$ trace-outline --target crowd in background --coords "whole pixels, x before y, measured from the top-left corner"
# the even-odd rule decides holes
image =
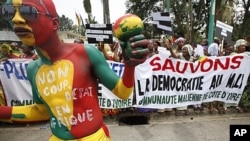
[[[21,58],[32,59],[34,60],[38,58],[38,56],[35,51],[33,46],[28,46],[24,44],[16,42],[11,42],[13,43],[1,43],[0,46],[0,63],[8,60],[9,59],[14,59]],[[4,91],[3,89],[1,79],[0,81],[0,106],[6,105],[6,101],[4,95]]]
[[[33,46],[29,46],[21,43],[13,42],[11,43],[4,43],[0,44],[0,62],[5,61],[9,59],[17,58],[21,58],[34,59],[34,60],[37,59],[38,56],[35,51]]]
[[[214,42],[208,45],[208,39],[202,39],[199,43],[195,45],[190,45],[184,37],[179,37],[173,41],[173,38],[170,36],[164,35],[158,40],[153,40],[156,42],[150,48],[151,53],[148,56],[148,58],[152,57],[155,54],[159,54],[158,47],[162,47],[166,48],[166,51],[169,51],[171,55],[169,56],[172,58],[184,60],[194,62],[205,56],[216,56],[218,57],[223,56],[227,56],[242,53],[247,53],[248,42],[243,39],[236,40],[235,44],[228,44],[224,41],[216,37],[214,38]],[[176,116],[185,115],[190,115],[190,108],[197,114],[204,112],[204,108],[208,108],[209,113],[217,112],[221,114],[225,114],[228,108],[235,108],[239,112],[247,112],[247,109],[250,105],[250,95],[249,78],[248,83],[245,89],[239,104],[226,103],[218,101],[211,102],[194,105],[190,105],[182,107],[159,109],[132,108],[122,109],[102,109],[103,115],[106,116],[115,116],[115,115],[128,110],[130,111],[143,112],[157,112],[161,113],[166,112],[174,112]],[[11,58],[26,58],[35,60],[39,57],[34,49],[34,47],[19,43],[13,42],[11,43],[4,43],[0,44],[0,62],[6,61]],[[94,45],[103,55],[105,59],[117,62],[123,62],[122,50],[117,39],[114,39],[114,42],[110,44],[105,44],[101,42]],[[6,105],[4,97],[4,92],[0,81],[0,105]],[[84,44],[84,40],[79,38],[74,40],[74,43]]]
[[[214,39],[212,44],[208,45],[208,39],[202,39],[199,44],[194,45],[190,45],[184,37],[178,37],[175,41],[171,36],[163,35],[160,40],[155,40],[155,44],[151,48],[151,53],[147,56],[150,57],[159,53],[158,47],[162,47],[166,48],[166,51],[169,51],[171,55],[170,57],[173,58],[180,59],[192,62],[199,61],[199,59],[205,56],[216,56],[218,57],[223,56],[227,56],[242,53],[248,53],[246,48],[249,45],[247,41],[243,39],[240,39],[235,42],[235,44],[228,44],[224,41],[216,37]],[[176,116],[185,115],[190,115],[190,108],[195,113],[199,114],[204,112],[204,108],[208,108],[208,112],[211,114],[217,112],[220,114],[225,114],[228,108],[235,108],[239,113],[248,111],[247,109],[250,105],[250,89],[249,85],[250,81],[248,78],[248,82],[241,99],[239,104],[226,103],[218,101],[211,102],[194,105],[190,105],[182,107],[161,109],[138,108],[118,109],[103,109],[104,115],[114,115],[121,112],[128,110],[132,110],[138,112],[157,112],[161,113],[166,112],[174,112]],[[112,44],[97,44],[98,49],[100,50],[106,59],[119,62],[123,61],[120,49],[119,48],[119,42],[116,41]]]
[[[213,41],[214,42],[209,45],[208,44],[208,40],[206,39],[202,39],[200,43],[196,45],[192,45],[187,42],[185,38],[181,37],[180,37],[174,41],[174,44],[171,44],[170,40],[166,38],[164,39],[163,40],[163,47],[167,47],[165,48],[170,51],[171,55],[171,57],[188,61],[193,62],[197,61],[201,58],[205,56],[215,56],[217,57],[233,55],[243,53],[248,53],[246,49],[247,45],[248,47],[248,43],[246,40],[242,39],[237,40],[234,45],[230,44],[227,44],[225,41],[215,37]],[[195,113],[202,112],[203,112],[205,106],[209,108],[209,113],[213,113],[216,111],[221,114],[226,112],[229,107],[235,108],[238,112],[246,112],[248,107],[250,103],[249,86],[249,80],[248,83],[244,91],[244,93],[241,99],[239,104],[226,103],[217,101],[196,105],[190,105],[186,107],[179,107],[175,109],[175,113],[177,116],[181,114],[179,113],[183,110],[185,115],[189,115],[189,111],[188,107],[192,107]],[[174,46],[175,43],[175,48]]]

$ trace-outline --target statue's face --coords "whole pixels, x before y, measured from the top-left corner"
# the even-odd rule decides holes
[[[52,1],[53,0],[8,0],[6,5],[4,6],[4,10],[8,15],[9,20],[12,20],[14,26],[13,27],[16,34],[24,44],[32,46],[36,45],[37,46],[44,44],[49,40],[54,31],[53,22],[53,21],[57,16],[54,5]],[[3,8],[0,10],[3,11]]]

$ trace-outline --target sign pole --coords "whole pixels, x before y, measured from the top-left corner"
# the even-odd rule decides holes
[[[215,10],[215,1],[217,0],[211,0],[211,5],[209,13],[209,22],[208,37],[208,45],[210,45],[213,41],[214,32],[213,34],[214,31],[214,24]]]

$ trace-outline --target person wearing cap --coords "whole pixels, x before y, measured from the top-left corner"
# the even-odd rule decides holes
[[[182,51],[182,47],[185,45],[186,39],[182,37],[177,38],[174,42],[175,45],[176,43],[176,47],[174,51],[176,52],[174,53],[181,53]]]
[[[231,55],[239,54],[240,53],[244,53],[246,51],[247,41],[243,39],[238,39],[235,43],[234,48],[234,52],[231,53]]]
[[[232,54],[234,51],[234,46],[232,45],[228,45],[224,47],[223,57],[224,56],[228,56],[232,55]]]
[[[193,62],[195,61],[193,55],[194,51],[193,53],[193,47],[189,44],[184,44],[186,45],[182,46],[182,51],[180,53],[176,53],[172,50],[172,46],[166,46],[166,49],[170,51],[171,57],[187,61]],[[189,113],[188,106],[185,106],[181,107],[177,107],[175,111],[175,115],[178,116],[180,115],[180,111],[184,111],[185,116],[186,115],[187,115],[191,114]]]
[[[193,52],[194,54],[193,48],[190,44],[186,44],[180,49],[182,49],[180,53],[177,53],[173,51],[172,46],[166,46],[166,49],[170,51],[171,55],[171,57],[180,59],[193,62],[194,61]]]
[[[211,43],[208,47],[208,53],[207,51],[209,57],[210,56],[217,56],[221,55],[219,53],[220,48],[219,50],[220,40],[218,37],[214,37],[213,43]],[[212,102],[207,103],[209,104],[209,113],[212,113],[210,114],[214,113],[214,107],[215,103],[217,105],[218,102],[216,101]]]
[[[0,62],[3,61],[5,61],[11,58],[19,58],[19,56],[18,56],[15,54],[14,54],[12,49],[10,45],[6,43],[5,43],[1,45],[0,48],[0,55],[1,53],[0,60],[1,58]]]
[[[12,53],[12,49],[10,45],[6,43],[4,43],[0,45],[0,63],[8,60],[9,59],[14,58],[18,58],[18,56],[16,56]],[[1,79],[0,81],[0,106],[2,106],[6,105],[6,103],[4,91],[3,89]]]
[[[20,51],[20,47],[18,43],[17,42],[13,42],[10,44],[11,50],[12,55],[17,57],[20,56],[21,52]]]
[[[35,51],[33,46],[29,46],[24,44],[22,44],[20,48],[21,49],[21,53],[19,57],[22,58],[31,59],[35,60],[38,59],[38,56],[36,52]]]
[[[243,39],[239,39],[235,42],[234,47],[234,51],[229,55],[234,55],[242,53],[244,53],[246,50],[247,41]],[[238,110],[238,112],[243,112],[242,108],[238,105],[240,104],[230,103],[223,103],[224,110],[226,111],[228,107],[232,107]]]

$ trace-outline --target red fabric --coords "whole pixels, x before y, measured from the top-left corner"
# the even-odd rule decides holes
[[[0,109],[0,119],[10,120],[9,119],[11,118],[12,108],[12,107],[5,106],[1,106]]]
[[[103,123],[102,127],[107,137],[110,137],[109,131],[106,125],[104,124]]]
[[[125,64],[124,74],[122,78],[123,80],[124,85],[129,88],[132,87],[133,87],[134,83],[134,73],[135,67],[134,66],[130,66],[127,64]]]

